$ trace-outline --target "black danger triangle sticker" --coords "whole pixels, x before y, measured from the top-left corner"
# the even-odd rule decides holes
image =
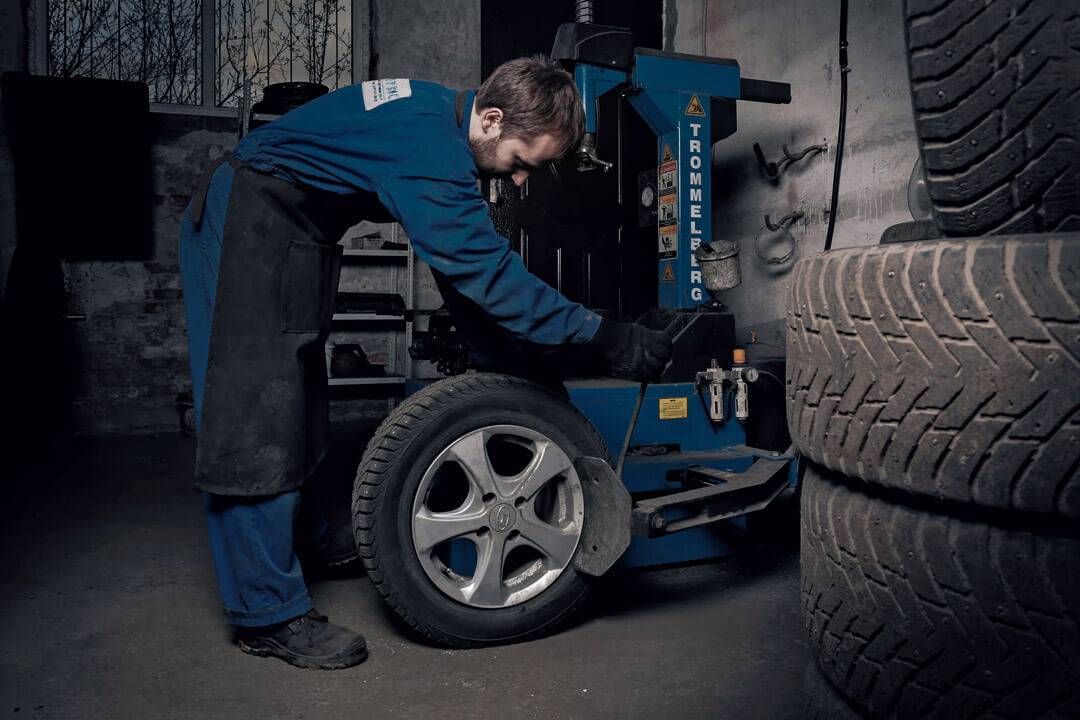
[[[693,94],[684,114],[690,116],[704,116],[705,114],[704,110],[696,94]]]
[[[675,282],[675,276],[671,264],[667,263],[664,267],[663,275],[662,276],[662,280],[666,282]]]

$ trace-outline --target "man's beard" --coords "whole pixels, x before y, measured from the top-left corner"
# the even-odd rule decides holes
[[[486,179],[497,176],[493,170],[495,162],[498,138],[492,138],[487,140],[477,141],[469,140],[470,148],[474,156],[474,160],[480,175]]]

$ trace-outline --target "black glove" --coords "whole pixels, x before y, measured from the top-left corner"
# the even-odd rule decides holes
[[[668,333],[661,331],[655,331],[637,324],[617,322],[602,319],[595,336],[590,342],[597,347],[608,362],[611,373],[617,377],[642,381],[650,380],[660,375],[672,354],[672,340]]]

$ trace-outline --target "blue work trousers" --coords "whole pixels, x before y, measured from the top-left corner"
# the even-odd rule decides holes
[[[296,490],[265,497],[232,497],[205,493],[205,511],[217,581],[227,620],[232,625],[250,627],[279,623],[306,613],[312,606],[294,544],[294,525],[300,505],[300,490]],[[200,424],[222,244],[222,232],[234,170],[226,163],[216,171],[208,191],[202,223],[196,228],[186,215],[182,222],[179,253],[185,303],[196,420]]]

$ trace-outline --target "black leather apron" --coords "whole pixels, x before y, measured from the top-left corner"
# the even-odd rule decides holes
[[[340,266],[341,247],[336,244],[346,229],[360,220],[371,199],[336,195],[298,185],[252,169],[229,156],[211,168],[193,199],[190,217],[200,223],[209,177],[220,163],[227,160],[235,169],[225,223],[196,461],[196,487],[212,493],[233,496],[265,496],[298,488],[313,471],[327,450],[329,419],[324,344],[329,332]]]

